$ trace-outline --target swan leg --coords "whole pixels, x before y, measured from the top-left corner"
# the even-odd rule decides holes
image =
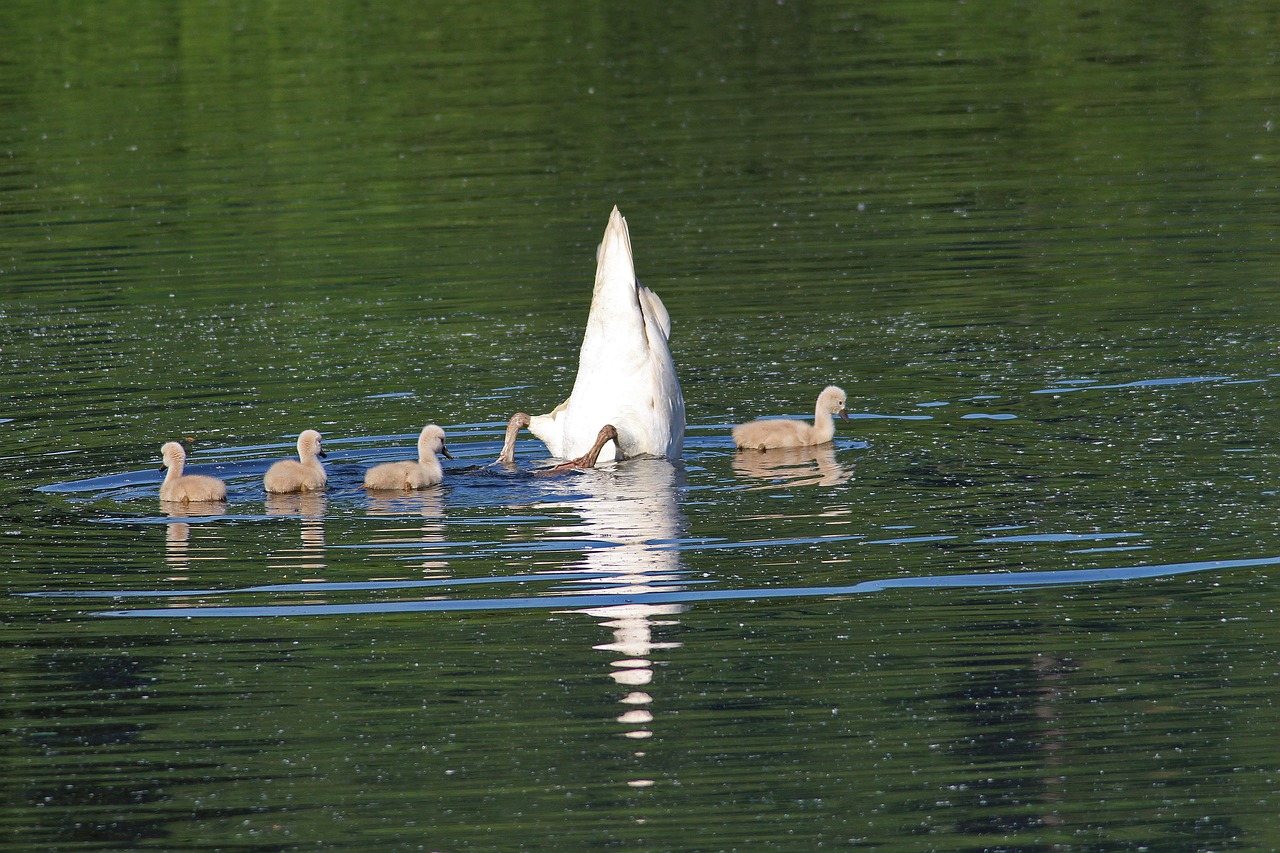
[[[617,429],[611,424],[606,424],[599,432],[595,443],[587,453],[577,458],[561,463],[546,470],[550,472],[557,472],[571,470],[577,470],[593,468],[602,449],[610,441],[616,441],[618,437]]]
[[[509,420],[502,449],[497,459],[489,465],[501,464],[511,468],[515,465],[514,449],[519,430],[528,427],[530,423],[530,416],[522,412],[517,412]]]
[[[582,470],[594,467],[594,462],[589,462],[586,454],[575,459],[560,463],[538,472],[541,473],[545,472],[550,473],[563,472],[573,470]]]

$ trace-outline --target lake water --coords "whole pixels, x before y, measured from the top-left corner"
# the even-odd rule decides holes
[[[15,849],[440,850],[1254,850],[1280,847],[1280,549],[1276,396],[1280,395],[1276,14],[1267,4],[713,4],[692,9],[530,4],[108,2],[79,8],[19,0],[0,9],[0,323],[0,531],[4,537],[2,829]],[[690,421],[681,461],[631,460],[560,478],[534,477],[546,449],[524,435],[518,472],[488,468],[512,411],[548,412],[571,389],[600,236],[614,203],[628,217],[639,276],[665,300]],[[728,426],[759,415],[804,416],[829,382],[848,390],[851,416],[831,446],[787,454],[735,454]],[[425,422],[444,425],[453,454],[444,486],[389,500],[358,489],[368,464],[407,456]],[[160,444],[189,437],[192,465],[228,480],[226,513],[166,514],[156,499]],[[324,432],[331,486],[322,498],[266,497],[260,477],[306,427]]]

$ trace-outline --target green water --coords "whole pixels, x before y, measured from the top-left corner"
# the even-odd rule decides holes
[[[0,7],[0,557],[6,566],[0,641],[0,823],[13,849],[814,850],[1253,850],[1280,847],[1277,534],[1277,125],[1279,20],[1268,4],[714,4],[670,9],[564,4],[18,3]],[[519,473],[471,468],[493,459],[512,411],[547,412],[571,389],[599,239],[613,204],[628,217],[639,277],[665,300],[690,422],[682,461],[636,460],[566,479],[531,477],[546,451],[523,437]],[[846,387],[852,416],[829,449],[761,458],[733,452],[728,425],[760,415],[805,415],[824,384]],[[425,422],[444,425],[454,455],[443,488],[385,501],[358,489],[368,464],[406,456]],[[156,501],[160,444],[189,436],[193,463],[228,480],[226,513],[173,518]],[[267,499],[260,475],[309,426],[325,433],[331,489],[319,500]]]

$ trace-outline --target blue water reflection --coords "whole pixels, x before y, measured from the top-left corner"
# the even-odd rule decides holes
[[[719,601],[848,596],[906,589],[954,589],[981,588],[1017,590],[1033,587],[1111,583],[1280,564],[1280,556],[1237,560],[1216,560],[1100,569],[975,573],[870,580],[842,586],[729,589],[680,589],[688,582],[674,578],[653,578],[643,573],[579,572],[486,579],[333,584],[324,582],[218,590],[51,591],[22,594],[34,598],[106,598],[181,597],[284,592],[379,591],[416,588],[559,581],[558,589],[596,583],[602,588],[581,594],[550,593],[542,596],[344,604],[234,606],[181,606],[170,608],[98,611],[98,616],[143,618],[166,617],[261,617],[337,615],[358,613],[431,612],[530,609],[572,609],[643,605],[667,606]],[[665,581],[677,580],[675,589],[662,588]]]

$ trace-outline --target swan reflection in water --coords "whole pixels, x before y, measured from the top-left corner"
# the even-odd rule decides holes
[[[733,457],[733,470],[738,476],[765,482],[749,487],[753,489],[766,489],[802,486],[833,486],[848,482],[853,476],[852,466],[844,466],[837,461],[834,444],[828,443],[816,446],[779,448],[764,450],[738,450]]]
[[[682,536],[685,524],[677,503],[678,468],[665,458],[638,458],[564,478],[556,484],[578,495],[587,492],[591,497],[568,505],[579,516],[575,523],[548,531],[608,543],[606,547],[588,548],[571,568],[581,570],[584,578],[571,583],[601,594],[623,595],[683,589],[679,550],[669,544]],[[623,692],[619,702],[624,706],[616,720],[626,728],[624,736],[638,741],[652,736],[653,699],[647,689],[654,680],[654,653],[679,648],[681,643],[654,638],[679,623],[672,618],[688,609],[687,605],[634,603],[570,611],[591,616],[612,632],[612,640],[592,648],[612,653],[610,676]],[[634,787],[646,787],[653,781],[640,779],[627,782]]]
[[[168,580],[189,580],[190,562],[197,561],[225,560],[221,544],[208,544],[202,540],[209,540],[213,543],[218,543],[222,536],[212,525],[200,535],[201,544],[191,545],[192,525],[185,521],[172,520],[166,524],[165,560],[168,567],[174,574]],[[223,514],[227,505],[223,502],[202,502],[188,503],[166,502],[160,506],[169,519],[204,518]]]
[[[290,571],[309,573],[321,572],[326,568],[324,519],[327,505],[325,494],[318,492],[300,492],[296,493],[267,493],[265,508],[268,516],[292,516],[300,519],[301,539],[299,548],[285,548],[277,550],[268,555],[268,564],[279,570],[276,577],[288,577]]]
[[[654,718],[650,706],[654,699],[645,689],[653,680],[653,652],[678,648],[682,643],[656,641],[653,636],[654,628],[678,625],[676,620],[662,617],[676,616],[688,609],[686,605],[663,605],[633,604],[587,609],[580,612],[602,620],[601,625],[613,631],[613,642],[593,646],[595,650],[607,651],[624,656],[611,662],[613,680],[627,692],[619,700],[626,708],[615,720],[628,728],[624,736],[638,741],[653,736],[649,727]]]

